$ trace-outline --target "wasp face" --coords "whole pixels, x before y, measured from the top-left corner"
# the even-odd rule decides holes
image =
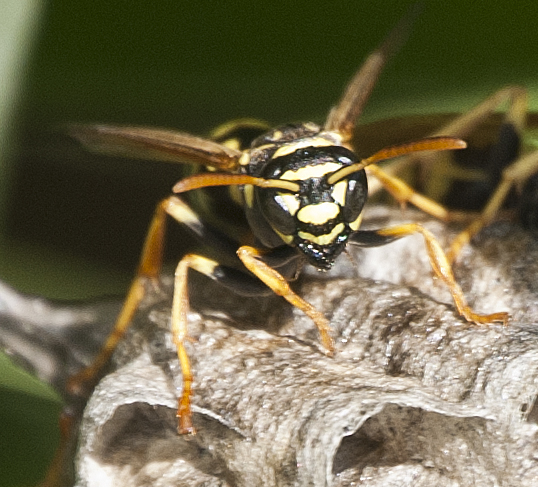
[[[358,162],[355,154],[340,145],[305,146],[305,140],[275,151],[272,159],[264,168],[263,177],[269,179],[281,179],[299,183],[300,190],[294,193],[279,189],[262,189],[256,192],[263,215],[268,223],[284,242],[295,247],[305,255],[309,263],[321,270],[327,270],[333,265],[336,258],[344,249],[350,234],[357,230],[360,224],[360,214],[366,200],[367,192],[367,184],[364,170],[358,171],[332,184],[328,184],[328,177],[342,167]]]

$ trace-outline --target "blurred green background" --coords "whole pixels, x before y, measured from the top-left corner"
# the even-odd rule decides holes
[[[101,158],[86,154],[56,128],[65,122],[100,122],[174,127],[201,135],[220,123],[236,117],[255,117],[278,123],[307,120],[322,121],[365,55],[377,45],[413,2],[403,1],[342,1],[332,4],[324,1],[218,2],[77,0],[28,1],[28,10],[20,17],[14,6],[26,5],[22,0],[0,0],[0,61],[13,57],[16,61],[2,65],[0,129],[0,277],[21,290],[56,298],[76,299],[107,294],[122,294],[131,278],[154,205],[168,191],[178,177],[178,167]],[[425,10],[415,25],[411,38],[384,73],[363,117],[364,121],[404,114],[463,111],[500,87],[510,83],[525,84],[531,91],[531,108],[537,108],[538,56],[536,33],[538,9],[532,2],[458,0],[450,2],[424,2]],[[30,485],[38,481],[56,440],[56,415],[60,406],[51,393],[9,365],[7,359],[0,356],[0,486]]]

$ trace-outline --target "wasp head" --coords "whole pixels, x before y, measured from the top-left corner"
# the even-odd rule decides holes
[[[367,182],[364,170],[357,171],[331,184],[328,180],[331,175],[343,167],[358,162],[354,153],[340,145],[301,147],[294,151],[273,159],[267,166],[263,176],[269,179],[292,181],[298,184],[299,191],[293,192],[282,189],[272,189],[259,192],[259,201],[264,216],[273,229],[285,243],[294,246],[304,254],[308,262],[320,270],[327,270],[331,268],[336,258],[345,248],[348,237],[360,226],[361,212],[367,197]]]

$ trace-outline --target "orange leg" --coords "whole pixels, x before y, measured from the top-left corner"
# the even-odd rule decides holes
[[[176,346],[179,362],[182,370],[183,382],[183,391],[181,396],[178,400],[178,410],[177,415],[179,422],[177,431],[181,434],[195,434],[196,432],[192,422],[191,401],[193,377],[188,356],[185,349],[184,342],[188,339],[187,328],[188,323],[187,316],[189,305],[187,279],[189,269],[193,269],[210,277],[214,276],[214,271],[219,265],[217,262],[202,256],[194,254],[188,254],[182,258],[175,271],[174,292],[172,308],[172,318],[171,329],[174,343]]]
[[[458,117],[429,135],[430,137],[443,136],[448,136],[466,139],[472,134],[504,103],[508,103],[505,121],[512,124],[519,134],[524,130],[527,111],[527,94],[525,89],[519,86],[508,86],[499,90],[464,114]],[[441,184],[435,178],[450,179],[480,179],[480,172],[469,168],[462,168],[453,163],[449,153],[442,152],[428,153],[416,153],[403,157],[383,167],[386,173],[393,176],[400,173],[409,167],[418,163],[427,170],[425,193],[429,195],[435,194],[435,188]],[[381,184],[373,184],[369,190],[373,195],[381,188]]]
[[[402,180],[389,174],[381,169],[377,165],[373,165],[366,168],[367,173],[374,175],[390,194],[404,207],[409,202],[426,213],[431,215],[446,222],[449,218],[449,211],[441,205],[433,200],[419,193],[414,190]]]
[[[439,243],[438,243],[433,234],[415,222],[378,230],[374,232],[383,237],[399,238],[416,233],[420,233],[424,238],[430,262],[435,275],[445,283],[451,293],[458,311],[467,321],[482,324],[493,322],[500,322],[507,323],[509,316],[507,312],[501,312],[484,315],[475,313],[468,305],[465,299],[462,291],[455,279],[449,262]]]
[[[260,259],[263,254],[259,250],[249,246],[243,246],[238,249],[238,256],[246,267],[277,295],[283,296],[286,300],[299,309],[312,319],[318,328],[320,335],[322,344],[331,356],[334,351],[334,342],[330,334],[331,330],[328,320],[322,313],[318,311],[309,303],[304,300],[291,290],[289,284],[283,276]]]
[[[95,385],[103,369],[130,325],[131,321],[143,298],[148,280],[156,280],[160,272],[163,251],[166,217],[170,216],[187,227],[203,240],[215,241],[215,235],[179,197],[171,196],[160,203],[157,208],[148,233],[137,272],[115,326],[94,362],[70,379],[69,386],[71,392],[82,394]],[[268,290],[257,278],[247,273],[224,266],[213,260],[196,254],[188,254],[181,259],[175,271],[174,290],[172,309],[171,330],[183,376],[183,393],[178,399],[178,431],[182,434],[196,434],[192,422],[191,402],[193,378],[189,359],[184,344],[188,338],[187,315],[189,307],[188,292],[188,270],[192,269],[240,292],[246,288],[250,294],[265,294]],[[309,305],[296,296],[296,305],[307,312],[321,328],[323,343],[329,350],[333,351],[333,345],[328,333],[329,328],[326,319]]]
[[[159,203],[151,222],[142,253],[138,269],[130,287],[125,301],[118,317],[114,328],[108,337],[100,352],[90,365],[69,379],[67,385],[67,391],[73,395],[87,396],[96,384],[105,366],[108,362],[116,347],[125,334],[144,296],[148,281],[156,281],[161,271],[166,221],[168,215],[188,226],[195,227],[201,225],[193,211],[177,197],[172,196]],[[60,421],[61,441],[42,487],[56,487],[62,484],[63,474],[69,451],[69,445],[73,438],[76,422],[68,416],[62,415]],[[181,365],[184,373],[185,391],[183,396],[188,398],[192,381],[188,362],[181,340],[176,340]],[[190,426],[190,409],[187,402],[187,411],[184,412],[180,401],[178,414],[183,420],[182,432],[194,433],[194,429]],[[179,328],[186,328],[186,323]]]

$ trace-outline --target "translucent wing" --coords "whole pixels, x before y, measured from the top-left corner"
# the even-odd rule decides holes
[[[68,132],[90,150],[107,155],[179,163],[192,163],[211,166],[221,170],[230,171],[237,167],[241,152],[227,147],[210,140],[201,138],[188,134],[166,129],[127,126],[123,127],[102,125],[76,125],[69,127]]]
[[[357,120],[361,113],[370,95],[381,72],[389,58],[395,54],[407,38],[412,22],[419,13],[421,9],[420,5],[416,5],[400,21],[380,46],[370,54],[359,70],[352,79],[339,102],[330,112],[325,125],[326,130],[338,132],[343,136],[344,140],[350,140]]]

